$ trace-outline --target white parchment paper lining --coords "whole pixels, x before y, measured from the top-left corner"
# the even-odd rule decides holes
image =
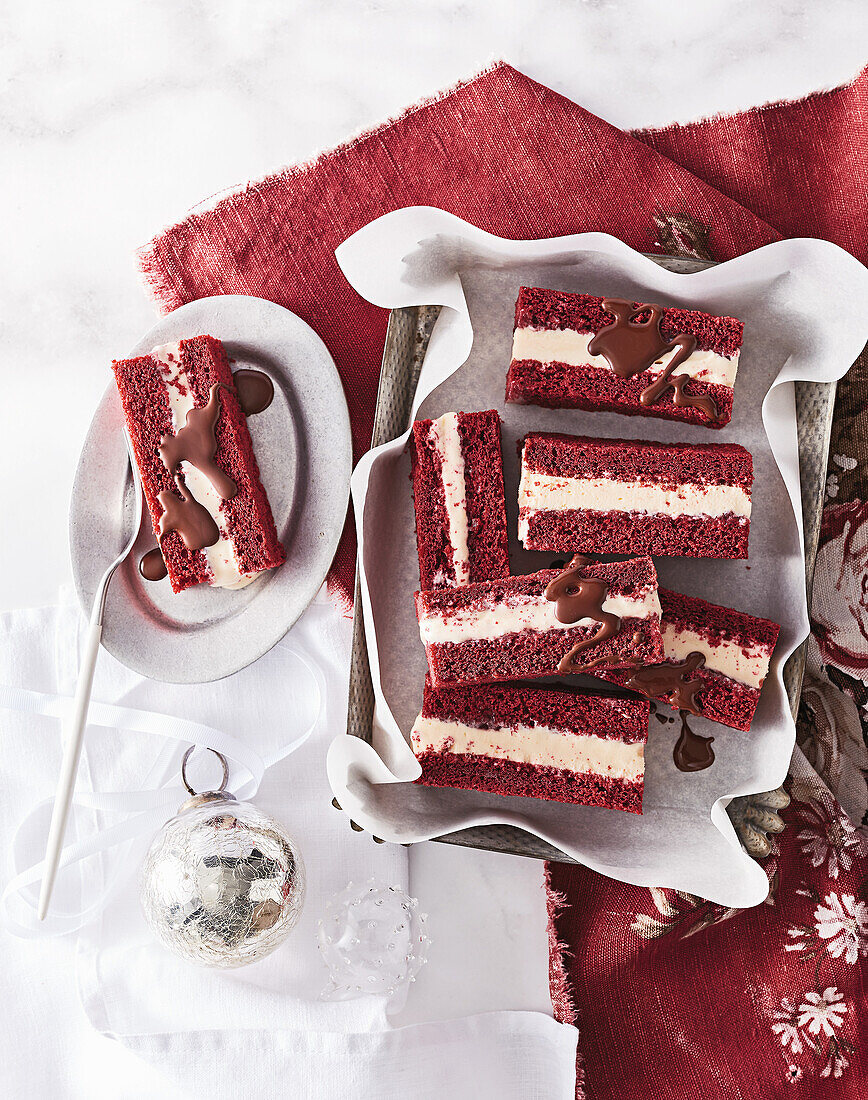
[[[696,732],[713,736],[717,762],[705,772],[682,774],[671,761],[679,725],[650,722],[643,815],[529,799],[413,785],[420,771],[407,739],[420,705],[426,664],[412,605],[418,576],[406,435],[369,452],[357,465],[351,482],[358,535],[363,608],[376,700],[374,744],[341,734],[330,747],[329,780],[343,808],[365,828],[392,842],[418,841],[470,826],[505,822],[535,833],[590,868],[633,884],[674,887],[726,905],[744,907],[762,902],[768,891],[767,875],[741,848],[724,808],[735,795],[776,788],[785,778],[796,733],[781,678],[785,660],[808,634],[793,380],[831,381],[843,375],[865,344],[868,271],[847,253],[826,241],[799,239],[776,243],[694,275],[673,274],[609,235],[584,234],[537,242],[498,239],[437,208],[400,209],[369,224],[338,247],[337,260],[350,283],[365,299],[387,308],[424,304],[445,305],[432,335],[414,403],[414,418],[496,407],[503,418],[503,447],[512,573],[526,573],[547,565],[552,556],[525,552],[516,540],[517,442],[528,430],[551,430],[611,437],[693,442],[740,442],[753,452],[755,471],[749,562],[656,558],[661,584],[776,620],[783,629],[750,734],[696,719]],[[521,284],[675,304],[742,318],[746,327],[731,423],[721,431],[651,419],[507,405],[503,397],[517,291]]]

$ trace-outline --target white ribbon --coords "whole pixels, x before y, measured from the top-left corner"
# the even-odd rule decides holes
[[[179,781],[171,781],[178,773],[178,742],[217,751],[232,762],[232,791],[240,801],[253,798],[267,769],[296,751],[311,735],[322,711],[325,686],[321,670],[285,642],[283,647],[300,662],[310,676],[315,697],[315,715],[306,729],[265,759],[235,737],[207,725],[179,717],[94,701],[90,704],[88,725],[165,737],[168,743],[158,755],[139,791],[77,792],[72,807],[102,813],[124,813],[125,820],[64,845],[59,868],[80,864],[82,899],[93,898],[63,912],[55,905],[42,923],[36,918],[37,890],[44,868],[44,861],[22,868],[19,849],[22,836],[37,816],[44,813],[46,829],[53,798],[38,803],[20,824],[13,840],[13,857],[16,873],[0,896],[0,917],[8,930],[23,939],[73,933],[97,915],[122,880],[138,866],[157,829],[173,814],[187,795]],[[0,708],[64,720],[69,713],[72,697],[0,685]],[[83,862],[120,847],[111,860],[108,877]],[[87,881],[96,876],[101,880],[98,884]]]

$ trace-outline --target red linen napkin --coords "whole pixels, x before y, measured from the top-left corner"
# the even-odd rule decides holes
[[[140,263],[159,305],[167,311],[198,297],[226,293],[253,293],[286,305],[316,328],[337,361],[350,407],[357,458],[369,443],[386,314],[358,298],[337,270],[333,250],[349,234],[388,210],[417,203],[442,207],[502,237],[531,238],[594,230],[612,233],[637,249],[689,254],[723,260],[789,234],[825,235],[862,256],[865,248],[868,74],[836,92],[731,118],[631,137],[507,66],[502,65],[306,166],[279,173],[184,219],[143,248]],[[581,868],[550,864],[553,1005],[557,1016],[580,1024],[580,1094],[616,1099],[860,1096],[868,1063],[857,1036],[857,1016],[865,1007],[864,965],[868,951],[868,843],[855,826],[867,809],[862,715],[868,708],[868,614],[861,585],[868,556],[868,504],[862,504],[863,416],[868,386],[858,379],[841,387],[829,489],[835,501],[827,513],[814,608],[822,650],[814,649],[802,709],[801,736],[809,757],[856,816],[848,817],[801,755],[794,767],[787,827],[768,866],[776,888],[770,903],[746,913],[722,912],[693,898],[619,885]],[[347,531],[331,574],[333,587],[350,597],[355,546]],[[836,672],[822,662],[843,653]]]

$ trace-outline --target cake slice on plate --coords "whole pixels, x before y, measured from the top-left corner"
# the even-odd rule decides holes
[[[738,444],[666,444],[616,439],[602,439],[547,433],[529,433],[523,441],[519,498],[519,537],[528,550],[609,554],[650,554],[737,559],[748,557],[753,467],[751,454]]]
[[[743,323],[734,318],[625,300],[522,287],[516,305],[512,359],[507,377],[506,398],[509,402],[559,408],[614,411],[629,415],[643,415],[721,428],[731,420],[735,381],[743,335]]]
[[[508,577],[464,586],[434,589],[416,594],[416,611],[433,685],[442,686],[503,681],[577,673],[592,667],[627,668],[660,662],[663,656],[656,571],[649,557],[614,563],[591,563],[578,556],[563,571],[547,570],[526,576]]]
[[[435,689],[426,677],[422,711],[414,723],[411,736],[413,750],[422,767],[421,784],[442,787],[453,787],[605,807],[641,813],[644,778],[644,748],[648,733],[649,704],[644,700],[589,695],[568,688],[505,684]]]
[[[500,418],[496,410],[469,413],[451,412],[435,419],[414,422],[411,449],[417,543],[420,571],[420,587],[424,590],[444,585],[453,586],[509,575],[509,567],[503,474],[500,439]]]
[[[265,570],[279,566],[286,560],[259,473],[246,421],[221,341],[205,335],[154,348],[149,355],[112,363],[124,410],[126,423],[150,515],[174,592],[202,583],[229,588],[243,588]]]
[[[680,709],[743,731],[750,729],[780,629],[773,621],[713,604],[705,600],[661,588],[659,593],[662,610],[661,630],[665,657],[664,663],[628,672],[593,670],[592,673]]]

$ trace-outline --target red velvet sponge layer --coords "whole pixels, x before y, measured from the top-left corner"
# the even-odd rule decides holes
[[[596,695],[565,686],[543,687],[531,684],[496,684],[435,688],[427,675],[425,685],[422,710],[423,716],[461,723],[480,729],[514,728],[520,726],[539,726],[630,743],[643,742],[647,739],[650,704],[645,700],[632,697]]]
[[[670,516],[637,513],[586,511],[552,511],[527,514],[527,534],[524,544],[527,549],[565,554],[575,553],[616,554],[644,553],[665,556],[680,556],[725,559],[747,559],[749,546],[749,520],[731,515],[717,517],[701,516]]]
[[[622,439],[604,439],[555,433],[529,433],[522,443],[522,462],[532,471],[563,477],[596,478],[630,481],[646,481],[651,484],[673,487],[686,483],[704,485],[736,485],[749,492],[753,481],[753,466],[751,453],[739,444],[670,444]]]
[[[623,810],[642,814],[643,783],[627,783],[592,773],[576,773],[489,757],[441,753],[422,753],[417,758],[422,768],[422,774],[417,782],[424,785],[468,789],[508,796],[530,797]]]
[[[468,542],[468,563],[471,583],[508,575],[509,563],[503,475],[500,441],[500,418],[495,409],[482,412],[458,413],[458,431],[464,463]],[[414,423],[411,452],[417,543],[420,571],[420,586],[423,590],[456,582],[454,559],[455,548],[451,541],[445,502],[441,455],[430,443],[431,419]]]
[[[235,481],[239,492],[223,505],[222,521],[244,573],[277,567],[285,561],[285,552],[278,539],[273,517],[260,477],[245,417],[239,404],[232,374],[221,341],[205,335],[180,342],[181,365],[193,392],[196,407],[207,405],[212,384],[220,384],[221,413],[215,428],[217,464]],[[124,410],[126,422],[156,538],[163,509],[158,500],[159,493],[168,490],[179,495],[172,476],[163,463],[158,450],[162,437],[173,432],[172,415],[159,363],[148,355],[134,359],[114,361],[113,369]],[[178,532],[169,532],[160,543],[172,587],[175,592],[209,580],[211,575],[205,552],[188,550]]]
[[[611,370],[590,365],[577,366],[555,361],[550,363],[524,359],[511,361],[507,375],[505,398],[508,403],[531,405],[557,409],[578,409],[586,411],[613,411],[624,415],[648,417],[694,424],[719,430],[731,421],[733,407],[733,390],[727,386],[692,380],[685,391],[690,396],[710,396],[715,403],[716,415],[713,419],[695,405],[675,406],[672,388],[665,391],[653,404],[645,405],[640,400],[642,392],[653,383],[656,376],[647,371],[627,379],[621,378]]]

